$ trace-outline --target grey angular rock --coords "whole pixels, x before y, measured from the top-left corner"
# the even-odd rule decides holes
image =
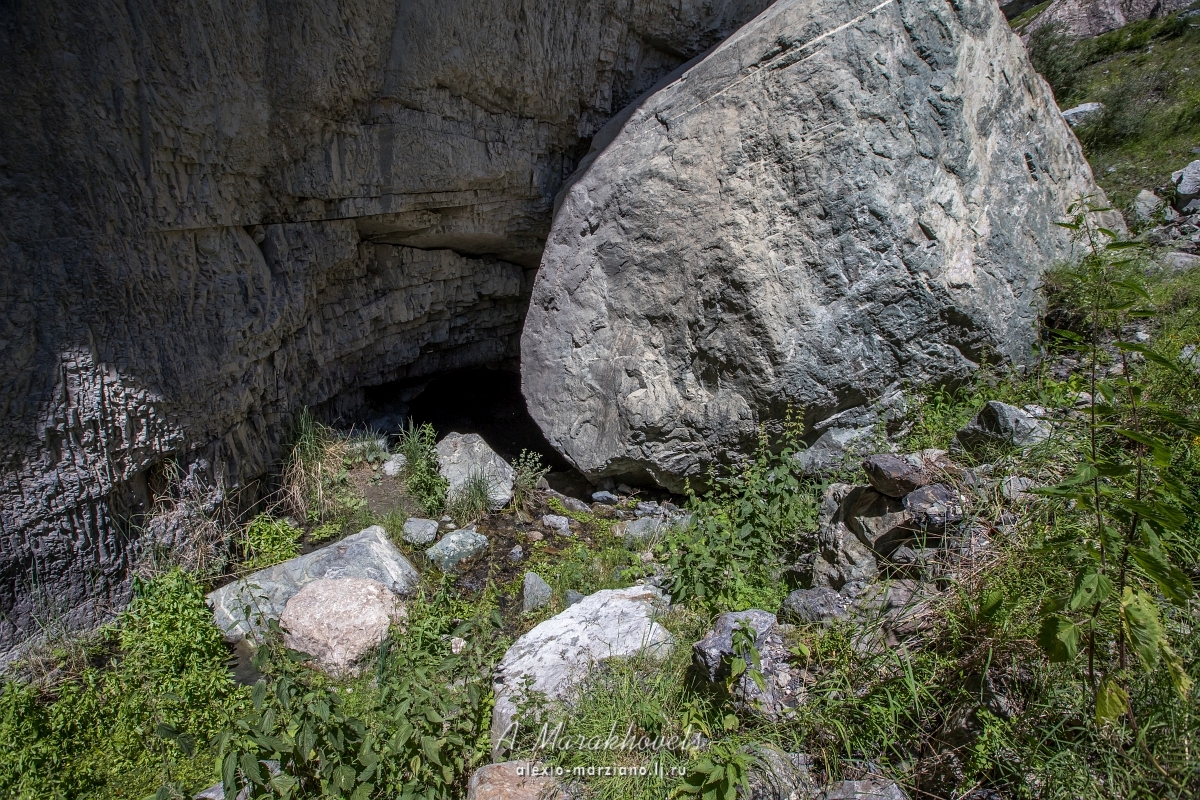
[[[968,376],[986,351],[1022,363],[1035,338],[1039,272],[1072,252],[1068,235],[1054,225],[1077,196],[1098,191],[1076,139],[992,0],[966,0],[952,5],[926,0],[881,6],[870,0],[779,0],[701,60],[685,69],[596,136],[585,166],[563,191],[535,284],[522,339],[522,388],[531,413],[551,443],[591,479],[628,476],[678,490],[713,461],[751,448],[759,426],[791,406],[805,408],[810,423],[881,393],[901,378],[916,384]]]
[[[585,599],[585,595],[575,590],[568,590],[565,594],[564,600],[567,607],[569,607]]]
[[[496,509],[504,507],[512,500],[515,472],[509,464],[491,449],[483,438],[477,434],[450,433],[436,444],[440,472],[448,481],[447,495],[451,497],[460,492],[472,476],[481,476],[488,480],[490,507]]]
[[[538,762],[518,761],[506,761],[481,766],[472,773],[468,783],[467,800],[567,800],[567,796],[554,777],[544,774],[547,766]]]
[[[1200,159],[1190,163],[1183,169],[1172,173],[1171,179],[1175,187],[1175,197],[1174,206],[1176,210],[1183,214],[1189,214],[1200,212]]]
[[[727,612],[718,616],[711,631],[702,639],[693,645],[693,663],[709,682],[717,682],[729,675],[730,661],[735,655],[733,637],[735,629],[745,629],[752,632],[756,643],[777,624],[776,615],[759,609],[739,612]]]
[[[874,429],[870,427],[856,428],[833,427],[825,431],[808,447],[796,454],[795,459],[800,469],[805,475],[818,476],[842,467],[848,459],[858,451],[870,448],[873,443]]]
[[[909,800],[907,793],[895,782],[879,776],[870,776],[864,779],[856,780],[840,781],[829,784],[820,795],[820,800]]]
[[[1146,189],[1142,189],[1135,198],[1132,203],[1132,208],[1136,216],[1143,220],[1151,220],[1155,218],[1163,208],[1163,200],[1154,193]]]
[[[749,800],[813,800],[819,794],[819,786],[812,772],[813,764],[811,757],[800,753],[784,753],[770,746],[758,746],[749,751],[757,758],[747,777],[749,785]]]
[[[462,571],[470,566],[488,547],[488,539],[474,530],[462,529],[446,534],[441,540],[425,551],[426,558],[444,572]]]
[[[1131,23],[1168,15],[1189,5],[1189,0],[1056,0],[1025,27],[1022,34],[1025,39],[1044,26],[1055,26],[1057,31],[1071,40],[1090,38],[1121,28]]]
[[[823,496],[818,522],[818,552],[813,560],[811,584],[813,588],[826,587],[840,592],[847,588],[867,584],[878,576],[878,565],[874,551],[860,540],[849,528],[846,523],[843,504],[849,499],[851,503],[862,491],[873,491],[863,487],[855,487],[845,484],[834,484],[827,488]]]
[[[619,503],[621,498],[614,494],[608,491],[599,491],[592,494],[592,498],[594,502],[609,505],[614,505]]]
[[[309,553],[252,574],[209,593],[205,599],[214,612],[214,621],[230,641],[236,641],[260,630],[267,620],[279,618],[289,600],[308,584],[322,578],[357,578],[377,581],[400,597],[411,593],[419,581],[418,573],[392,543],[381,526],[373,526],[342,540]]]
[[[152,510],[164,463],[176,461],[185,469],[205,461],[208,485],[228,491],[251,485],[278,461],[299,409],[360,404],[363,386],[515,360],[532,278],[551,222],[554,196],[577,163],[580,142],[671,70],[708,49],[763,9],[769,0],[648,0],[532,0],[522,3],[463,0],[346,0],[337,4],[305,0],[221,12],[203,4],[98,2],[15,7],[4,17],[21,41],[4,47],[0,83],[9,88],[0,125],[4,246],[0,253],[0,356],[7,380],[0,383],[0,448],[6,459],[0,478],[0,582],[0,652],[31,628],[34,591],[56,599],[72,624],[108,614],[129,596],[130,567],[143,551],[120,520]]]
[[[621,538],[626,547],[637,548],[657,542],[667,530],[670,524],[661,517],[643,517],[630,521],[619,522],[612,527],[613,535]]]
[[[862,542],[877,554],[887,555],[902,541],[912,537],[914,517],[903,501],[880,493],[871,488],[864,487],[848,497],[844,504],[843,514],[847,526]]]
[[[1022,409],[994,400],[986,403],[967,425],[956,433],[955,444],[968,452],[977,453],[998,446],[1009,446],[1026,447],[1038,444],[1050,438],[1051,432],[1049,425],[1038,420]]]
[[[895,498],[900,498],[927,483],[928,479],[919,468],[903,457],[890,454],[876,454],[864,460],[862,466],[871,485],[880,493]]]
[[[519,637],[504,655],[493,676],[495,697],[491,733],[493,755],[497,756],[507,749],[507,737],[511,737],[519,702],[525,698],[526,686],[550,702],[566,700],[594,665],[614,657],[628,657],[642,652],[654,658],[666,657],[673,643],[673,636],[654,619],[667,605],[662,592],[653,586],[636,586],[617,590],[604,590],[588,596]]]
[[[1063,116],[1072,128],[1085,124],[1101,116],[1105,108],[1103,104],[1098,102],[1090,102],[1062,111]]]
[[[564,535],[570,535],[570,518],[559,515],[547,514],[542,517],[541,521],[543,526]]]
[[[962,496],[944,484],[930,484],[916,490],[905,497],[902,504],[911,515],[914,524],[927,531],[942,530],[949,524],[961,521],[964,515]]]
[[[404,522],[402,537],[405,541],[415,545],[423,545],[432,542],[437,536],[439,525],[438,521],[419,518],[409,518]]]
[[[809,589],[798,589],[790,593],[784,601],[778,616],[785,621],[800,624],[825,623],[847,616],[849,601],[839,593],[825,586],[821,586]]]
[[[515,562],[519,562],[524,559],[525,554],[521,545],[516,545],[510,551],[508,555],[509,560]]]
[[[366,655],[377,649],[393,623],[401,623],[406,619],[404,606],[393,592],[377,581],[359,578],[323,578],[309,583],[289,599],[280,618],[286,647],[311,655],[317,667],[332,675],[338,676],[354,673],[357,663]]]
[[[1001,482],[1001,492],[1004,497],[1010,500],[1018,501],[1032,500],[1035,496],[1028,490],[1038,487],[1037,482],[1027,477],[1012,475],[1008,475]]]
[[[523,599],[523,611],[527,613],[545,606],[551,600],[552,590],[549,584],[534,572],[526,572],[523,581],[522,595]]]

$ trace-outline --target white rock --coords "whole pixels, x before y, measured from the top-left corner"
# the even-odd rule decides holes
[[[547,528],[558,531],[563,534],[570,534],[570,518],[559,515],[547,514],[542,517],[542,525]]]
[[[635,586],[624,589],[600,591],[585,598],[521,636],[505,654],[494,674],[495,703],[491,733],[494,753],[506,750],[505,736],[515,719],[525,680],[531,681],[529,689],[543,694],[549,701],[565,700],[587,675],[592,666],[613,657],[626,657],[645,652],[656,658],[667,656],[673,643],[672,635],[653,619],[657,612],[665,610],[667,602],[660,590],[652,586]]]
[[[280,620],[286,646],[311,655],[319,668],[333,675],[343,675],[353,672],[356,664],[362,657],[375,649],[386,636],[391,624],[403,622],[405,617],[404,607],[395,594],[378,581],[358,578],[324,578],[309,583],[288,601]]]
[[[1164,204],[1162,199],[1152,192],[1143,188],[1134,199],[1132,206],[1135,215],[1141,219],[1146,220],[1150,220],[1154,218],[1162,208]]]
[[[1062,112],[1064,118],[1072,128],[1076,127],[1100,116],[1103,112],[1105,107],[1102,103],[1096,102],[1085,103]]]
[[[382,470],[385,475],[389,477],[397,477],[401,475],[407,465],[407,458],[402,454],[393,454],[383,465]]]
[[[482,766],[471,775],[468,785],[467,800],[563,800],[566,796],[558,786],[555,778],[539,773],[547,767],[537,762],[509,761]]]
[[[407,542],[417,545],[423,545],[432,542],[437,536],[439,525],[437,521],[419,518],[409,518],[404,524],[402,537]]]
[[[468,434],[450,433],[436,445],[439,463],[439,471],[449,482],[448,495],[453,497],[473,475],[482,475],[489,481],[491,508],[497,509],[507,505],[512,499],[515,472],[507,462],[493,451],[478,434]]]

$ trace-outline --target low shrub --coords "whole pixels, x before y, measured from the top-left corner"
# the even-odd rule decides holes
[[[277,520],[264,512],[255,517],[247,526],[242,537],[242,548],[244,556],[242,568],[246,570],[261,569],[295,557],[299,554],[298,544],[302,532],[285,520]]]

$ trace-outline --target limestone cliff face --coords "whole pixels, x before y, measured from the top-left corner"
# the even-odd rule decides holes
[[[123,599],[137,535],[127,521],[151,501],[154,469],[171,458],[208,480],[235,487],[265,472],[297,408],[329,402],[360,387],[445,369],[515,360],[521,322],[550,222],[552,199],[601,124],[668,72],[720,41],[768,4],[763,0],[404,0],[313,0],[171,3],[60,0],[6,5],[0,17],[0,386],[0,652],[31,630],[33,612],[84,619]]]
[[[523,389],[532,414],[552,443],[592,477],[621,476],[681,489],[684,478],[752,443],[758,423],[779,420],[789,404],[816,421],[878,396],[894,381],[943,381],[966,376],[987,354],[1022,362],[1034,341],[1039,273],[1071,252],[1067,235],[1053,224],[1079,195],[1100,194],[1078,144],[993,0],[852,0],[781,0],[596,138],[600,146],[563,195],[536,280],[522,341]]]

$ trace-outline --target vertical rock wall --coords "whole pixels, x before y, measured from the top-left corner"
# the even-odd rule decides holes
[[[167,459],[177,460],[208,481],[240,486],[268,469],[296,409],[326,402],[359,387],[446,369],[511,361],[557,191],[600,124],[670,70],[720,41],[765,6],[765,0],[534,0],[530,2],[459,0],[248,0],[171,3],[55,0],[47,3],[8,3],[0,12],[0,355],[0,509],[0,653],[36,628],[36,615],[85,622],[124,600],[138,533],[127,524],[152,500],[154,470]]]

